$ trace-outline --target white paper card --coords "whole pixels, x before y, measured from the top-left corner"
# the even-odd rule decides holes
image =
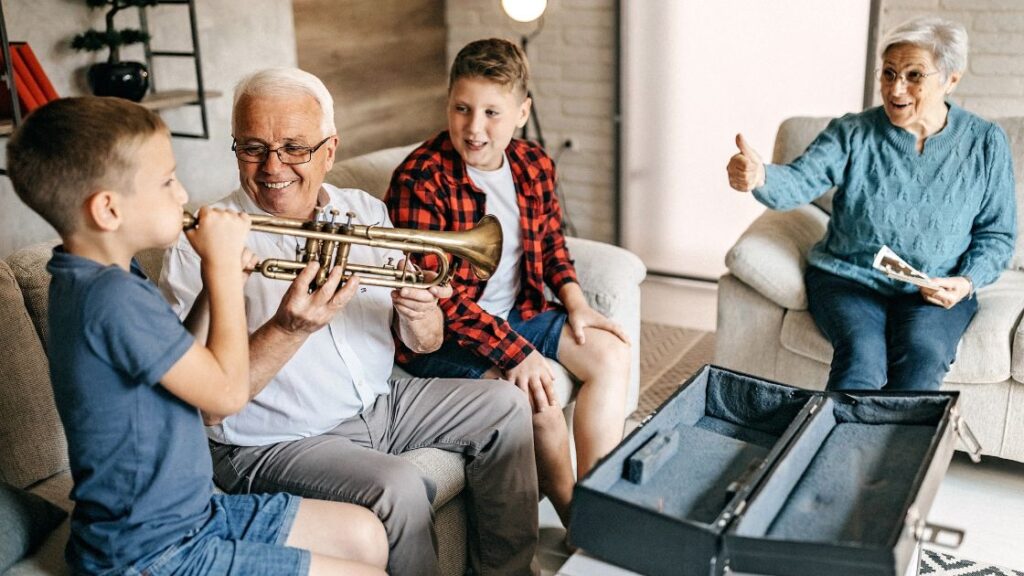
[[[892,279],[934,289],[940,288],[931,278],[911,266],[887,246],[883,245],[875,255],[873,267]]]

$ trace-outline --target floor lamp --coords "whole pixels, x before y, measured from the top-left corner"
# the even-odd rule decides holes
[[[521,48],[526,53],[529,42],[540,33],[543,27],[543,15],[547,6],[547,0],[501,0],[502,7],[507,16],[515,21],[525,23],[537,21],[537,26],[531,33],[520,37]],[[529,129],[532,121],[536,134],[536,141],[542,148],[546,148],[545,142],[540,124],[536,106],[534,106],[528,119],[521,132],[521,138],[529,140]],[[527,95],[532,100],[532,92],[528,90]]]
[[[526,54],[528,43],[541,32],[543,25],[543,15],[547,6],[547,0],[501,0],[502,8],[508,17],[518,22],[526,23],[537,21],[536,27],[529,35],[521,35],[520,39],[521,47]],[[540,123],[536,105],[531,107],[531,113],[521,131],[521,139],[529,139],[529,129],[532,121],[536,134],[536,141],[543,149],[547,150]],[[576,233],[576,228],[569,215],[566,200],[562,192],[561,185],[557,184],[556,193],[562,206],[563,222],[567,234],[573,237]],[[571,147],[571,140],[566,140],[565,144],[555,153],[556,161],[561,152]],[[532,94],[528,89],[527,96],[533,100]]]

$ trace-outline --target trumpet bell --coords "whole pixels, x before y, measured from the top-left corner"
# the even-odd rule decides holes
[[[470,265],[475,275],[482,280],[487,280],[492,276],[500,262],[503,242],[503,234],[500,223],[495,216],[487,214],[471,229],[459,232],[423,232],[424,238],[431,240],[438,246],[454,255],[465,259]]]

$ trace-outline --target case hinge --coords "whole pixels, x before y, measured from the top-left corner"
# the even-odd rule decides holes
[[[980,463],[982,447],[974,434],[959,411],[956,406],[951,410],[952,422],[954,430],[967,450],[969,456],[974,463]]]

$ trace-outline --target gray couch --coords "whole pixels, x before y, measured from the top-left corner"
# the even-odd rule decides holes
[[[52,242],[24,249],[0,261],[0,324],[4,327],[0,341],[0,460],[0,480],[35,493],[69,511],[73,505],[67,497],[72,486],[63,432],[53,401],[44,347],[47,340],[47,294],[49,278],[45,268]],[[627,251],[601,243],[572,238],[568,240],[585,293],[593,306],[623,325],[635,342],[639,341],[639,284],[647,273],[638,258]],[[462,575],[466,564],[466,526],[464,498],[461,493],[465,483],[463,457],[434,449],[422,449],[405,454],[438,486],[434,503],[442,569],[445,575]],[[385,190],[392,171],[412,147],[385,150],[337,163],[327,180],[338,185],[365,189],[380,197]],[[35,553],[7,571],[6,575],[68,574],[62,553],[69,534],[69,523],[66,519]],[[158,277],[161,253],[151,252],[140,255],[140,261],[152,279]],[[558,391],[562,403],[568,403],[575,389],[567,373],[559,368]],[[637,355],[634,347],[634,365],[628,411],[634,410],[637,402]]]
[[[715,363],[777,381],[820,390],[825,385],[832,356],[831,347],[809,315],[803,277],[808,249],[823,236],[828,221],[829,195],[819,202],[786,212],[765,211],[743,234],[725,257],[729,272],[720,278]],[[1024,462],[1024,326],[1020,322],[1024,306],[1024,236],[1018,227],[1016,254],[997,282],[978,291],[980,308],[959,345],[957,358],[941,389],[963,391],[964,417],[981,442],[984,454]],[[784,163],[796,158],[826,125],[828,118],[792,118],[780,125],[772,162]],[[1018,225],[1024,227],[1024,117],[998,120],[1008,135],[1014,158],[1017,193]]]

